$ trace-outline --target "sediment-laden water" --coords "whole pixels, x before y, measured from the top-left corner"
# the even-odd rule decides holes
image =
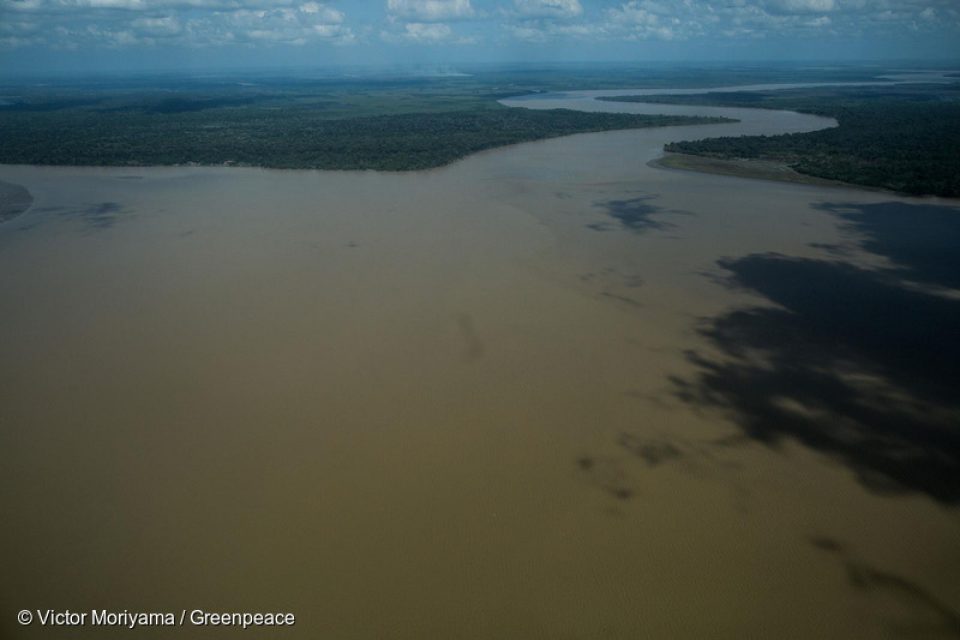
[[[293,611],[298,624],[280,635],[316,638],[853,638],[956,637],[960,621],[960,532],[954,355],[958,284],[950,245],[957,232],[957,203],[848,189],[789,185],[650,168],[664,142],[695,137],[811,130],[831,122],[788,112],[608,103],[566,95],[564,105],[595,109],[729,115],[742,123],[582,135],[485,152],[439,170],[409,174],[339,173],[200,168],[117,169],[1,167],[0,179],[27,187],[36,201],[26,214],[0,226],[0,506],[4,515],[0,636],[67,637],[77,630],[17,626],[18,609]],[[181,638],[231,634],[229,629],[176,629]],[[138,634],[170,637],[162,628]]]

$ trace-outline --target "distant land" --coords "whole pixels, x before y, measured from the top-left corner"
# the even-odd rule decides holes
[[[719,118],[515,109],[497,103],[503,97],[577,89],[700,87],[775,83],[884,81],[894,68],[844,66],[820,68],[790,66],[714,68],[615,65],[608,68],[598,66],[484,69],[465,74],[409,75],[373,72],[353,78],[334,74],[272,76],[253,74],[116,76],[0,83],[0,164],[107,166],[248,166],[289,169],[408,171],[439,167],[482,150],[572,134],[662,126],[718,123]],[[796,181],[834,181],[919,195],[960,197],[960,82],[922,85],[835,86],[773,91],[745,91],[601,98],[613,101],[783,109],[834,117],[839,127],[802,134],[731,137],[675,142],[665,148],[675,154],[660,161],[667,166]]]
[[[661,163],[677,168],[693,168],[714,172],[798,181],[795,172],[806,176],[918,195],[960,196],[960,94],[960,83],[855,87],[825,87],[759,92],[743,91],[688,95],[630,96],[603,98],[612,101],[784,109],[832,117],[838,120],[839,127],[806,133],[765,136],[726,137],[671,143],[664,150],[686,156],[665,158]],[[695,161],[689,156],[701,156],[713,162]],[[778,163],[789,171],[770,169]]]
[[[636,87],[696,87],[763,82],[875,80],[885,69],[848,66],[824,69],[784,65],[729,68],[599,65],[470,68],[469,73],[429,75],[412,70],[408,74],[373,70],[353,78],[331,72],[277,76],[263,74],[137,75],[0,81],[0,164],[114,166],[179,165],[229,165],[297,169],[406,171],[438,167],[485,149],[572,134],[658,126],[717,123],[716,118],[509,109],[496,102],[504,97],[561,90]]]
[[[271,113],[262,108],[201,108],[162,113],[136,112],[107,114],[74,109],[39,112],[22,112],[0,124],[0,136],[6,141],[0,151],[0,164],[123,166],[202,165],[228,165],[291,169],[408,171],[436,168],[485,149],[573,134],[648,127],[724,122],[722,118],[586,113],[568,110],[537,111],[494,107],[458,112],[401,114],[332,120],[317,118],[311,114],[278,107]]]

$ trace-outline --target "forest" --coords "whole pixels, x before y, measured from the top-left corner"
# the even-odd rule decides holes
[[[889,70],[879,67],[811,68],[789,64],[725,66],[648,64],[583,64],[575,65],[468,65],[454,70],[429,67],[320,69],[284,73],[236,72],[0,79],[0,163],[79,165],[247,165],[280,168],[414,170],[440,166],[480,150],[563,135],[628,128],[717,122],[711,119],[508,109],[496,101],[504,97],[564,90],[627,87],[694,87],[757,82],[870,80]]]
[[[813,132],[772,136],[741,136],[677,142],[665,146],[666,151],[726,159],[759,159],[783,162],[798,172],[812,176],[917,195],[928,194],[949,197],[960,197],[960,84],[898,85],[868,87],[831,87],[759,92],[723,92],[695,95],[627,96],[608,99],[618,101],[634,101],[758,108],[786,109],[832,117],[838,121],[838,127]]]
[[[485,79],[417,79],[363,81],[256,78],[257,82],[130,81],[120,84],[9,87],[0,93],[0,164],[125,166],[162,165],[232,165],[290,169],[371,170],[405,171],[438,167],[484,149],[572,134],[647,127],[720,122],[717,118],[586,113],[567,110],[534,110],[506,108],[497,99],[544,89],[499,76]]]
[[[680,124],[715,123],[719,119],[594,113],[559,110],[540,111],[502,108],[496,109],[373,116],[332,120],[313,117],[307,112],[215,109],[198,111],[105,113],[73,110],[11,113],[0,120],[0,164],[125,166],[166,165],[231,165],[294,169],[383,170],[396,171],[424,169],[441,166],[478,151],[518,143],[579,133]]]

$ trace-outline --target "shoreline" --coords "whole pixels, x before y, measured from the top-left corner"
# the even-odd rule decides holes
[[[785,163],[766,160],[736,159],[727,159],[670,152],[664,152],[664,155],[647,162],[648,166],[659,169],[694,172],[748,179],[753,179],[790,184],[851,189],[868,192],[889,194],[896,197],[941,201],[953,203],[959,199],[927,193],[919,194],[903,192],[872,186],[817,177],[799,173],[791,168]]]
[[[33,196],[26,188],[21,185],[0,181],[0,225],[20,216],[28,211],[34,202]]]
[[[647,165],[655,168],[685,171],[692,171],[711,174],[796,184],[853,188],[869,191],[882,191],[895,192],[850,183],[811,176],[797,172],[784,163],[766,160],[726,159],[669,152],[664,152],[663,156],[650,161]]]

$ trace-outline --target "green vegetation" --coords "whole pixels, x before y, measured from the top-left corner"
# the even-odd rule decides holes
[[[842,184],[839,182],[799,173],[780,162],[752,159],[733,159],[671,153],[652,161],[653,165],[665,168],[695,171],[740,177],[806,184],[833,185]]]
[[[724,159],[756,159],[782,162],[801,173],[822,178],[916,194],[932,194],[949,197],[960,197],[960,87],[958,83],[946,85],[902,85],[871,87],[833,87],[763,92],[723,92],[697,95],[627,96],[613,100],[719,106],[788,109],[837,118],[839,127],[807,133],[772,136],[744,136],[680,142],[667,145],[666,151]]]
[[[9,87],[0,92],[0,163],[17,164],[124,166],[139,165],[230,164],[276,168],[414,170],[440,166],[484,149],[571,134],[646,127],[718,122],[722,119],[593,113],[560,110],[540,111],[506,108],[497,99],[534,90],[499,74],[484,78],[446,78],[363,81],[256,78],[256,82],[129,79],[121,83]]]
[[[172,165],[194,163],[204,165],[232,164],[278,168],[410,170],[441,166],[477,151],[521,142],[585,132],[718,121],[716,119],[584,113],[566,110],[538,111],[502,108],[471,111],[424,114],[404,114],[332,120],[278,110],[270,114],[256,108],[227,114],[220,110],[179,112],[175,114],[66,112],[18,114],[0,121],[0,137],[5,141],[0,150],[0,163],[75,165]]]

